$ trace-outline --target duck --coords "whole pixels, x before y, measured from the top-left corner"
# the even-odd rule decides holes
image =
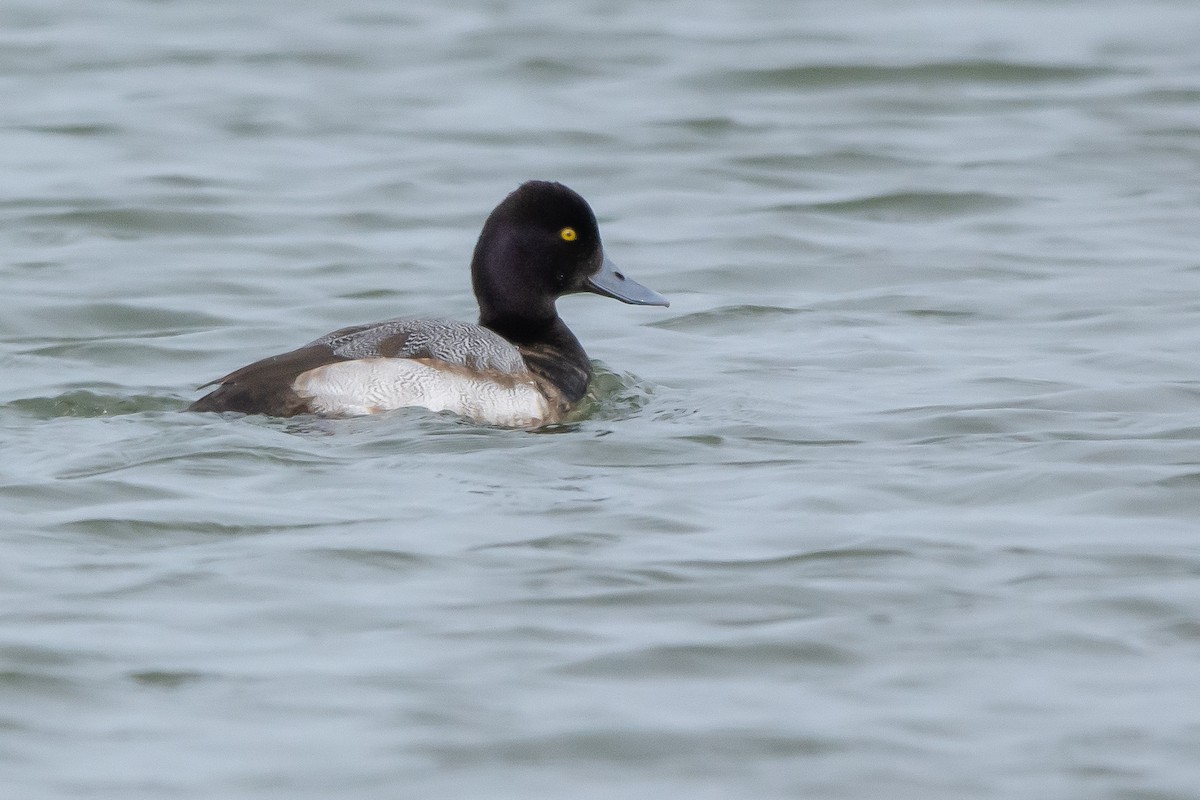
[[[572,293],[593,293],[635,305],[669,307],[668,298],[626,276],[605,254],[594,212],[582,196],[559,182],[527,180],[503,199],[486,219],[471,258],[472,287],[479,309],[478,323],[443,318],[405,317],[338,329],[290,352],[263,358],[198,388],[217,387],[187,407],[189,411],[289,417],[305,414],[333,417],[372,415],[409,407],[452,413],[473,423],[498,427],[534,429],[560,423],[585,395],[594,373],[590,358],[557,312],[556,299]]]

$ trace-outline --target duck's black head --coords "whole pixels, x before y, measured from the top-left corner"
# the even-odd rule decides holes
[[[475,249],[472,264],[473,287],[480,309],[481,324],[503,332],[521,328],[537,328],[557,320],[555,301],[562,295],[577,292],[594,292],[635,304],[668,305],[666,298],[624,277],[605,257],[595,216],[587,202],[579,194],[559,183],[530,180],[506,197],[493,211],[485,223]]]

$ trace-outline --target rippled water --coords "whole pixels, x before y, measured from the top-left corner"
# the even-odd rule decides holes
[[[0,793],[14,798],[645,797],[1195,798],[1200,778],[1200,375],[1200,10],[1191,2],[682,3],[473,3],[444,8],[381,2],[13,2],[0,8],[1,440]],[[593,202],[612,259],[674,301],[665,311],[569,297],[560,308],[601,369],[575,422],[542,434],[487,429],[416,411],[354,421],[234,419],[178,413],[206,380],[344,325],[421,312],[472,318],[466,262],[483,217],[517,183],[534,176],[565,181]]]

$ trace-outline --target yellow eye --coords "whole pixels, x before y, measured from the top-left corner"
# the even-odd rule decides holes
[[[577,234],[574,228],[570,227],[565,227],[560,231],[560,235],[563,240],[570,242],[576,240]]]

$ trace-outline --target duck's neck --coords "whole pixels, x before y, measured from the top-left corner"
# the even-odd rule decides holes
[[[473,256],[472,277],[474,292],[480,307],[480,325],[493,331],[518,347],[531,371],[558,389],[570,404],[583,398],[592,375],[591,363],[579,342],[557,314],[555,300],[562,289],[553,280],[554,271],[541,250],[525,241],[518,233],[497,225],[494,214],[485,224]]]
[[[559,316],[555,315],[551,319],[538,321],[481,316],[480,324],[498,334],[518,347],[530,370],[559,389],[569,403],[575,403],[584,396],[593,373],[590,360],[577,339]]]

